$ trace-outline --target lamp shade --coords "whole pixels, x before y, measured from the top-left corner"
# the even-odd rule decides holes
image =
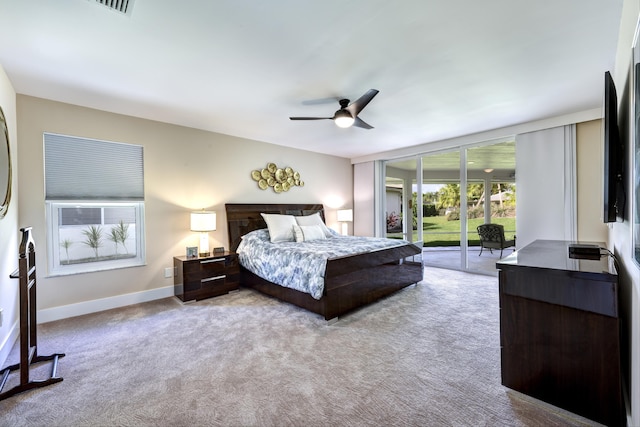
[[[204,211],[193,212],[191,213],[190,230],[198,232],[207,232],[216,230],[216,212],[202,210]]]
[[[338,210],[337,213],[337,220],[340,222],[349,222],[353,221],[353,213],[352,209],[346,209],[344,210]]]

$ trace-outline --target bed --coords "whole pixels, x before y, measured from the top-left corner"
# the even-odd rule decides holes
[[[355,309],[374,302],[398,290],[421,281],[423,277],[421,247],[407,242],[398,242],[395,246],[383,249],[353,255],[331,258],[326,261],[326,269],[324,273],[324,284],[321,297],[317,300],[308,293],[276,284],[257,275],[240,265],[240,284],[323,316],[327,320],[334,319]],[[320,204],[225,204],[230,250],[236,252],[244,237],[253,231],[268,228],[262,214],[270,214],[304,216],[319,214],[324,222],[324,207]]]

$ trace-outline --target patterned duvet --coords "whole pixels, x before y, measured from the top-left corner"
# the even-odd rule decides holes
[[[324,277],[327,260],[340,257],[400,246],[407,244],[406,240],[366,237],[343,236],[334,232],[326,239],[298,242],[283,242],[271,243],[267,229],[253,231],[245,235],[237,249],[240,264],[249,271],[271,282],[310,294],[313,298],[318,299],[322,298],[324,287]]]

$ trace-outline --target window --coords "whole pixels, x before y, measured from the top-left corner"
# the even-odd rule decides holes
[[[61,275],[143,265],[145,261],[144,228],[143,151],[141,146],[44,133],[45,155],[45,199],[47,211],[47,234],[49,275]]]

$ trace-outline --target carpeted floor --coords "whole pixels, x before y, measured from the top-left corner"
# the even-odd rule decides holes
[[[503,387],[500,383],[500,357],[497,278],[427,267],[424,281],[329,324],[318,316],[246,289],[221,297],[184,305],[171,298],[45,324],[39,327],[39,354],[66,353],[59,363],[59,374],[65,381],[0,401],[0,426],[444,426],[580,426],[596,424]],[[46,377],[49,367],[41,363],[32,377]],[[15,372],[5,387],[5,392],[20,380]],[[6,364],[18,362],[17,344]]]

